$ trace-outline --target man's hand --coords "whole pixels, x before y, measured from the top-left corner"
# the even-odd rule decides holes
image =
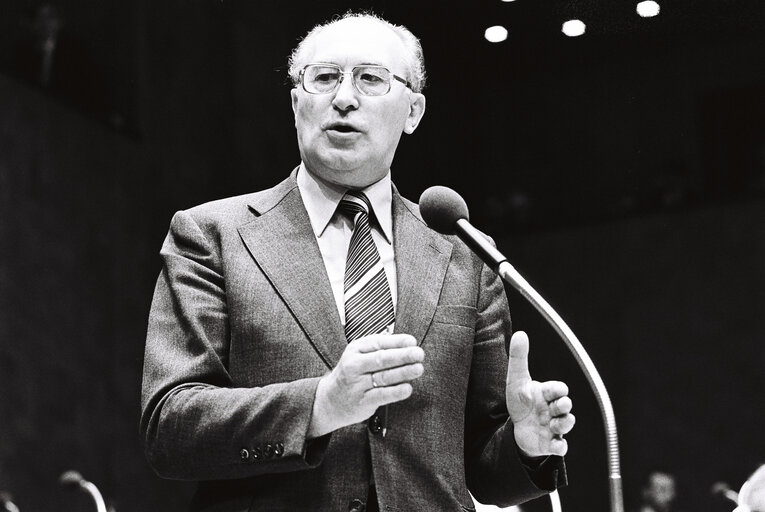
[[[349,343],[335,368],[321,379],[317,388],[312,417],[308,433],[309,438],[318,437],[342,427],[363,421],[370,417],[378,407],[408,398],[412,392],[411,382],[423,374],[424,351],[416,345],[415,337],[405,334],[377,334],[357,339]]]
[[[531,379],[528,367],[529,339],[525,332],[519,331],[512,336],[509,352],[509,361],[506,385],[506,401],[510,418],[514,425],[514,434],[517,445],[528,456],[566,455],[568,442],[561,437],[573,428],[576,418],[570,413],[573,404],[568,396],[568,388],[565,383],[556,381],[538,382]]]

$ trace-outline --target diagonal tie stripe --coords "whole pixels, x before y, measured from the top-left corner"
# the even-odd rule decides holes
[[[368,199],[363,193],[356,191],[348,191],[339,204],[339,209],[353,218],[354,226],[347,257],[344,284],[344,295],[346,318],[345,332],[348,342],[364,336],[385,331],[394,321],[394,312],[391,294],[386,276],[376,247],[372,238],[369,217],[371,206]]]

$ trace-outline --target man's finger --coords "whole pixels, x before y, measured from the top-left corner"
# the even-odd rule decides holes
[[[513,382],[530,380],[530,375],[528,365],[529,343],[528,337],[526,333],[522,331],[518,331],[512,335],[509,350],[509,355],[507,379],[508,385]]]
[[[570,413],[573,405],[571,400],[568,396],[564,396],[551,402],[550,403],[550,415],[554,417],[564,415]]]
[[[572,414],[566,414],[566,415],[554,418],[550,420],[550,430],[556,435],[564,435],[569,433],[573,428],[575,424],[575,416]]]
[[[409,346],[401,348],[389,348],[359,355],[358,369],[364,373],[374,372],[416,363],[421,363],[424,359],[424,352],[422,348],[414,346]]]
[[[543,397],[547,402],[552,402],[562,397],[567,396],[569,391],[568,387],[565,383],[558,381],[547,381],[540,384]]]
[[[566,440],[562,438],[553,438],[550,442],[550,454],[552,455],[565,456],[568,449],[568,445]]]
[[[411,396],[413,389],[411,383],[403,383],[396,385],[369,389],[365,394],[365,399],[373,403],[377,407],[405,400]]]
[[[424,373],[424,366],[420,363],[416,363],[371,373],[374,377],[374,382],[379,386],[391,386],[406,382],[408,382],[418,378]]]
[[[416,346],[417,343],[415,338],[408,334],[373,334],[353,341],[350,346],[352,346],[360,353],[367,353],[379,350]]]

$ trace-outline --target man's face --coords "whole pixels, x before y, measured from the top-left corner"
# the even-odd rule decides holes
[[[646,497],[650,504],[651,504],[659,510],[669,510],[670,506],[676,497],[675,482],[673,477],[669,475],[661,473],[653,473],[649,480],[649,484],[645,492]]]
[[[363,96],[353,85],[351,75],[345,75],[337,90],[326,94],[309,94],[299,85],[291,91],[295,123],[301,157],[310,172],[324,181],[344,187],[362,188],[378,181],[386,174],[391,164],[402,132],[413,133],[425,109],[425,96],[413,92],[402,83],[392,80],[390,92],[382,96]],[[338,65],[345,71],[351,71],[354,66],[368,64],[384,66],[396,75],[407,78],[403,43],[389,28],[375,21],[351,18],[337,22],[316,35],[307,50],[307,57],[301,65],[312,63],[328,63]]]

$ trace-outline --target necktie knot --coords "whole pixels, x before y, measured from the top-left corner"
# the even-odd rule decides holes
[[[348,215],[356,222],[358,214],[360,213],[368,217],[371,210],[371,203],[365,194],[359,191],[349,190],[340,201],[338,208],[340,211]]]

